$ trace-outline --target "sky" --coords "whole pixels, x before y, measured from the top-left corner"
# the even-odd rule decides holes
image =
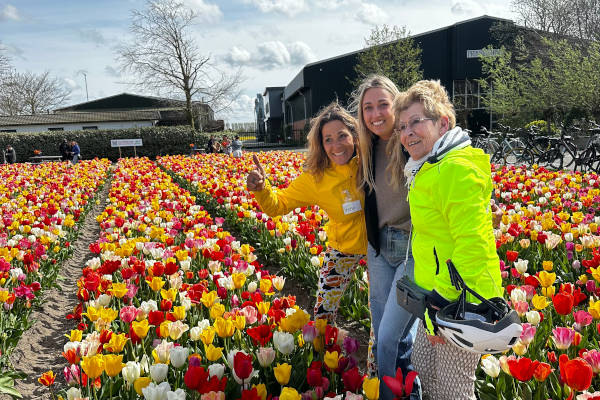
[[[364,47],[364,39],[377,24],[405,26],[411,34],[418,34],[484,15],[513,19],[509,1],[495,0],[227,0],[182,0],[185,5],[199,13],[192,32],[201,54],[210,56],[212,63],[221,70],[233,71],[240,67],[245,78],[240,87],[241,93],[228,109],[216,115],[227,122],[250,122],[254,120],[254,99],[269,86],[286,86],[306,64],[358,50]],[[131,10],[146,9],[146,0],[0,0],[0,44],[17,70],[39,73],[49,71],[73,90],[65,106],[86,102],[86,78],[89,101],[125,92],[143,95],[154,95],[129,85],[130,79],[121,74],[116,59],[118,45],[130,41]]]

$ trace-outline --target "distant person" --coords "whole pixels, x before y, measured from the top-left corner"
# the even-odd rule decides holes
[[[72,141],[71,143],[72,163],[75,164],[81,159],[80,149],[78,144],[76,141]]]
[[[223,135],[222,138],[220,145],[221,143],[221,149],[224,154],[231,154],[232,149],[231,148],[231,143],[227,136]]]
[[[236,158],[238,158],[242,157],[242,150],[243,144],[238,135],[236,135],[232,143],[231,144],[232,156]]]
[[[208,141],[207,146],[207,153],[213,153],[217,152],[217,143],[215,138],[214,135],[211,135]]]
[[[6,163],[11,164],[17,163],[16,162],[16,153],[12,145],[9,145],[6,147],[5,154]]]
[[[71,148],[66,138],[64,138],[60,144],[59,147],[59,151],[61,156],[61,160],[64,161],[70,160],[72,157],[70,156]]]

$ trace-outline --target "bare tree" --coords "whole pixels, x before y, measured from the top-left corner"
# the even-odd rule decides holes
[[[11,67],[11,62],[10,58],[7,53],[5,48],[0,41],[0,85],[2,82],[2,78],[4,75],[8,73]]]
[[[215,67],[211,62],[210,54],[202,55],[190,31],[198,16],[196,12],[185,7],[182,3],[175,0],[160,0],[156,1],[147,1],[145,10],[133,10],[130,30],[133,36],[132,41],[121,45],[118,50],[118,60],[123,71],[134,75],[137,79],[134,84],[143,89],[147,89],[160,94],[171,94],[176,91],[182,92],[186,102],[186,110],[190,124],[195,128],[195,114],[200,107],[194,107],[194,99],[201,99],[217,111],[228,106],[238,94],[238,89],[242,79],[240,69],[230,74]]]
[[[0,92],[0,114],[13,115],[26,113],[31,114],[36,114],[44,112],[61,105],[70,97],[71,90],[65,86],[64,82],[56,77],[52,77],[48,71],[38,75],[38,74],[27,72],[22,73],[12,70],[5,75]]]
[[[581,39],[589,39],[600,40],[600,0],[512,0],[511,4],[518,17],[518,22],[528,27],[554,33],[560,35],[567,35],[574,36]]]

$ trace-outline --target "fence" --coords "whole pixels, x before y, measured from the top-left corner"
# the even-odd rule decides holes
[[[289,147],[304,146],[306,143],[306,132],[303,130],[288,130],[284,132],[276,132],[262,133],[260,134],[255,131],[238,131],[237,133],[244,144],[244,148],[273,147]]]

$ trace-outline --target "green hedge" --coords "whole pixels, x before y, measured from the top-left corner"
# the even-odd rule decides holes
[[[194,143],[196,147],[204,149],[211,135],[221,136],[226,135],[231,138],[235,136],[234,132],[201,133],[193,130],[188,126],[150,127],[126,129],[102,130],[56,131],[33,132],[29,133],[22,132],[14,133],[0,132],[0,149],[4,149],[9,143],[15,148],[18,162],[26,162],[34,153],[35,149],[41,150],[43,155],[60,155],[58,147],[64,138],[77,141],[80,147],[83,160],[96,157],[116,160],[119,156],[119,148],[111,148],[110,141],[114,139],[128,139],[141,138],[144,146],[136,148],[137,155],[154,158],[159,155],[176,154],[188,154],[190,150],[190,144]],[[125,147],[121,149],[123,157],[134,156],[134,147]]]

